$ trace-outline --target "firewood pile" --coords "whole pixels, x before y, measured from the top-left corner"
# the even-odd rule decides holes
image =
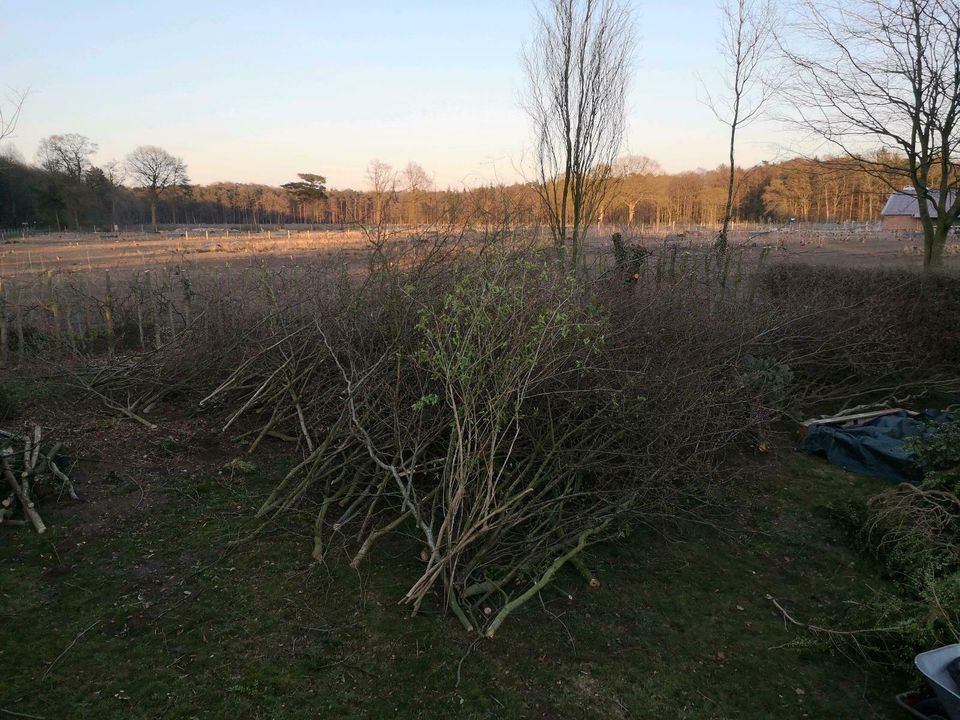
[[[67,471],[62,468],[59,453],[62,447],[61,443],[45,444],[40,425],[35,425],[32,433],[24,434],[0,429],[0,461],[4,478],[8,491],[0,503],[0,525],[21,526],[32,526],[38,534],[45,533],[46,527],[37,509],[38,497],[52,493],[66,494],[73,500],[79,500]]]

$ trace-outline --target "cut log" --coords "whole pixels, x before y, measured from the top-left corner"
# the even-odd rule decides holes
[[[46,527],[40,516],[35,509],[32,502],[18,482],[14,474],[11,469],[6,457],[0,458],[3,470],[8,482],[19,500],[25,516],[29,519],[38,534],[42,534],[46,531]]]

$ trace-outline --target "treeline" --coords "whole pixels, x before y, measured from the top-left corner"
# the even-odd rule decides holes
[[[839,158],[822,159],[795,159],[778,163],[763,163],[748,169],[737,169],[734,220],[753,222],[776,221],[868,222],[877,220],[890,192],[890,184]],[[607,204],[604,221],[628,225],[686,224],[718,225],[722,220],[726,198],[727,168],[673,174],[650,172],[627,175]]]
[[[424,173],[398,172],[379,162],[366,190],[324,190],[323,196],[306,199],[285,188],[258,184],[221,182],[205,185],[175,184],[156,194],[148,187],[129,187],[116,164],[71,168],[46,161],[45,166],[31,165],[13,155],[0,159],[0,227],[33,226],[52,229],[100,229],[152,225],[151,206],[155,205],[157,222],[166,225],[186,224],[279,225],[299,223],[344,225],[354,223],[427,224],[488,219],[499,222],[506,213],[522,221],[537,222],[537,197],[532,187],[522,184],[459,190],[437,190],[424,180]],[[735,220],[753,222],[796,220],[841,222],[877,220],[890,190],[882,180],[837,159],[817,160],[795,159],[778,163],[764,163],[748,169],[738,169]],[[724,168],[665,174],[651,161],[644,161],[641,170],[627,173],[611,192],[599,219],[606,223],[636,226],[666,225],[714,225],[722,221],[726,177]]]

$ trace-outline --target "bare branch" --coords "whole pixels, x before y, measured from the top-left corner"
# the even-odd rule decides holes
[[[0,103],[0,142],[9,137],[15,132],[23,105],[29,93],[28,90],[14,92],[9,98],[10,109],[4,111],[4,107]]]

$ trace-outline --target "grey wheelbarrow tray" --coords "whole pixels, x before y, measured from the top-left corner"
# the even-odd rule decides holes
[[[960,657],[960,644],[946,646],[920,654],[915,659],[915,664],[920,673],[924,676],[934,691],[947,714],[949,720],[960,720],[960,689],[948,673],[947,667],[950,662]]]

